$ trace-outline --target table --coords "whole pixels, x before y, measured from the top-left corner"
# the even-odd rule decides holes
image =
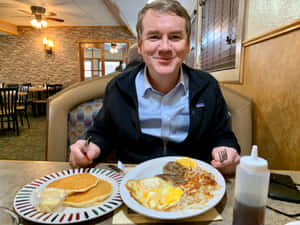
[[[26,92],[18,92],[19,97],[20,96],[25,96],[29,94]]]
[[[29,87],[29,91],[32,97],[32,112],[35,117],[37,114],[36,109],[36,105],[38,108],[37,110],[39,115],[42,114],[46,114],[46,110],[47,96],[45,96],[47,89],[46,87]]]
[[[41,92],[46,91],[46,87],[29,87],[29,91],[32,92]]]
[[[15,195],[18,190],[23,186],[29,183],[33,180],[48,174],[70,168],[69,164],[66,162],[33,161],[7,160],[0,160],[0,205],[12,208]],[[232,225],[233,202],[234,178],[226,178],[226,193],[224,197],[216,207],[217,211],[223,216],[223,221],[201,222],[196,222],[197,225]],[[268,209],[266,209],[265,225],[283,225],[286,223],[295,219],[278,214]],[[286,212],[293,213],[300,212],[300,204],[283,202],[269,199],[267,204],[275,208],[278,208]],[[90,225],[107,225],[112,224],[112,213],[95,220],[83,223]],[[277,171],[275,172],[291,175],[295,182],[300,183],[300,171]],[[106,167],[106,164],[98,164],[96,168]],[[35,223],[24,221],[23,225],[31,225]]]

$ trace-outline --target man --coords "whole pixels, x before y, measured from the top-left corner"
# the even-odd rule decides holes
[[[209,162],[225,174],[231,174],[235,172],[235,168],[239,161],[239,154],[240,148],[230,126],[226,105],[217,82],[212,76],[204,72],[192,69],[183,64],[185,57],[189,50],[191,27],[190,18],[185,9],[176,0],[157,0],[145,6],[139,13],[137,25],[138,41],[138,49],[145,62],[135,69],[121,74],[108,84],[104,98],[104,103],[95,120],[94,126],[89,130],[87,135],[92,137],[92,143],[87,147],[84,140],[80,140],[71,146],[70,162],[75,167],[85,167],[92,163],[94,159],[99,159],[113,149],[117,149],[117,158],[126,163],[138,163],[152,158],[173,155],[182,155],[200,159]],[[221,163],[218,152],[223,150],[227,151],[228,159]]]
[[[135,67],[144,62],[143,59],[142,55],[140,55],[138,51],[138,47],[136,43],[132,45],[131,45],[129,49],[128,54],[125,58],[126,68],[123,70],[126,71]]]

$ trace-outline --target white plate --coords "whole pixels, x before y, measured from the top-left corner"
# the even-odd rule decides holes
[[[225,181],[221,173],[209,164],[199,160],[196,160],[200,168],[201,168],[213,174],[214,174],[216,181],[221,188],[215,193],[215,197],[210,200],[205,206],[204,208],[193,210],[186,210],[178,212],[166,212],[153,210],[143,206],[139,203],[133,198],[131,196],[125,185],[126,182],[131,179],[139,179],[147,177],[151,177],[163,173],[163,168],[166,163],[170,161],[174,161],[179,157],[175,157],[163,157],[154,159],[144,162],[133,168],[125,175],[121,183],[120,188],[120,192],[122,199],[127,206],[138,213],[152,218],[159,219],[172,220],[188,218],[194,216],[201,214],[207,211],[216,205],[223,197],[225,192],[226,186]]]
[[[14,207],[17,213],[22,217],[27,220],[39,223],[48,224],[68,224],[82,222],[97,218],[112,211],[118,207],[122,204],[119,188],[121,181],[123,177],[119,174],[113,171],[104,169],[96,168],[90,168],[86,169],[80,168],[82,169],[74,169],[66,170],[50,174],[40,178],[33,181],[29,184],[20,189],[20,191],[16,194],[14,202]],[[56,180],[73,175],[80,173],[89,173],[110,183],[113,189],[110,197],[98,205],[92,207],[84,208],[63,207],[62,211],[50,213],[44,213],[40,212],[36,206],[35,191],[43,189],[50,183]]]

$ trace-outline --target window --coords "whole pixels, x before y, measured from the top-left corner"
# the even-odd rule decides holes
[[[94,77],[96,77],[101,76],[102,72],[101,67],[101,49],[100,49],[93,47],[89,47],[84,49],[84,56],[83,54],[84,60],[84,77],[87,79]]]
[[[108,41],[93,41],[91,42],[79,41],[80,69],[80,80],[83,81],[87,79],[92,79],[98,77],[104,76],[115,71],[118,66],[123,64],[124,59],[127,55],[128,49],[130,45],[130,41],[121,41],[115,40],[117,41],[106,42]],[[115,51],[111,51],[113,45]]]
[[[118,61],[109,61],[105,62],[105,70],[107,73],[111,73],[116,71],[116,69],[120,64],[120,62]]]
[[[207,0],[201,2],[202,10],[202,21],[201,28],[202,26],[201,35],[201,69],[211,72],[222,70],[232,69],[235,68],[236,50],[237,30],[238,18],[239,4],[239,0]]]

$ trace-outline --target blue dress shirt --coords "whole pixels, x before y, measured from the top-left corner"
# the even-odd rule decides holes
[[[135,80],[138,102],[138,112],[140,125],[142,133],[162,138],[165,145],[167,141],[182,142],[187,136],[190,122],[189,111],[189,105],[188,76],[184,74],[182,68],[180,71],[180,80],[174,88],[166,94],[163,94],[153,89],[146,75],[147,72],[146,67],[138,73]]]

